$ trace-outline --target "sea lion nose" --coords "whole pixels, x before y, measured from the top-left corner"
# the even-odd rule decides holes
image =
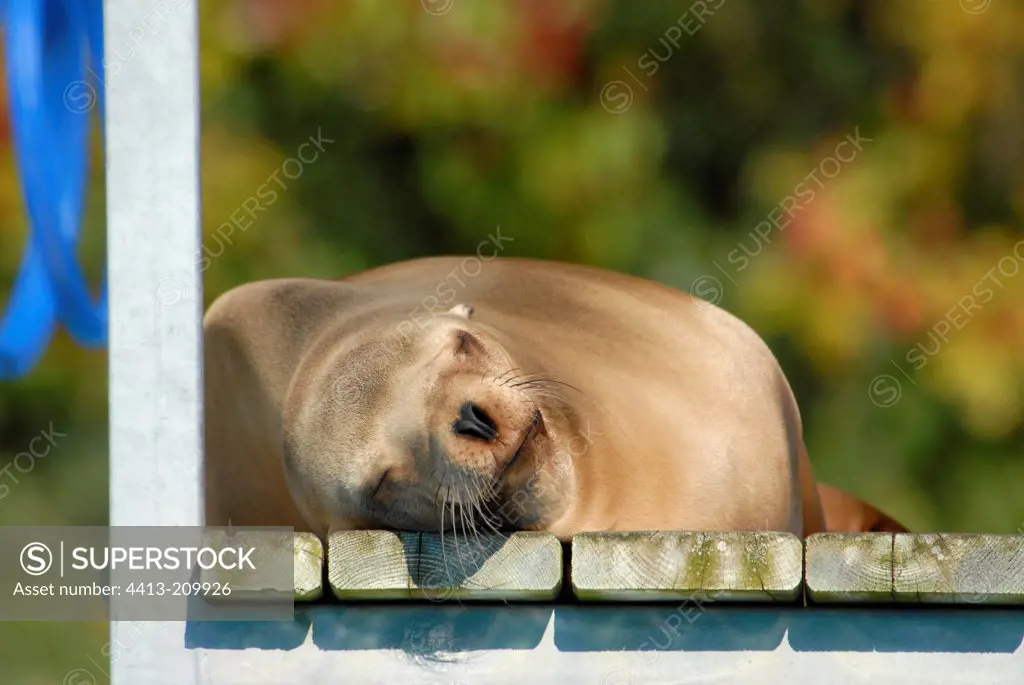
[[[452,429],[455,434],[491,442],[495,441],[497,437],[497,425],[489,415],[480,407],[476,403],[466,402],[460,407],[459,419],[452,424]]]

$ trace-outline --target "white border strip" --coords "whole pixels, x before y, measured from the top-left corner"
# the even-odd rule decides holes
[[[190,263],[200,248],[198,33],[198,4],[190,0],[104,0],[107,200],[109,315],[110,489],[110,525],[115,526],[197,526],[202,524],[202,282],[187,283],[178,307],[160,308],[154,297],[156,283],[169,264]],[[125,622],[111,622],[111,643],[133,645],[112,662],[112,685],[192,685],[198,682],[198,655],[184,649],[184,622],[150,624],[142,631]]]
[[[381,685],[386,683],[502,685],[510,683],[577,685],[777,685],[882,685],[1019,685],[1024,671],[1024,645],[1008,644],[1019,637],[1019,623],[1008,610],[975,610],[971,616],[955,610],[925,612],[918,608],[837,610],[818,607],[766,608],[746,612],[746,618],[729,619],[732,609],[713,607],[676,622],[666,620],[674,614],[688,614],[693,607],[643,607],[625,604],[606,605],[601,615],[590,606],[555,607],[536,646],[524,649],[508,646],[519,638],[528,638],[537,625],[515,628],[516,616],[526,625],[538,619],[525,607],[468,610],[484,618],[474,621],[458,605],[421,605],[419,612],[391,607],[316,607],[305,615],[311,629],[299,620],[285,630],[268,624],[262,639],[241,640],[234,627],[219,624],[214,628],[232,648],[202,648],[204,681],[221,685],[303,685],[341,681],[355,685]],[[985,639],[992,652],[949,652],[916,634],[928,623],[932,633],[962,633],[988,615],[1004,627]],[[448,643],[454,636],[493,646],[426,655],[418,648],[411,654],[395,647],[359,649],[382,635],[423,646]],[[575,624],[575,642],[597,642],[592,651],[572,651],[558,644],[558,617]],[[817,633],[835,645],[827,651],[808,651],[807,638]],[[889,651],[894,634],[929,651]],[[679,650],[682,643],[697,640],[705,644],[721,644],[723,651]],[[773,648],[738,649],[744,644],[778,642]],[[849,651],[865,649],[865,643],[873,643],[876,651]],[[447,622],[437,614],[447,610]]]

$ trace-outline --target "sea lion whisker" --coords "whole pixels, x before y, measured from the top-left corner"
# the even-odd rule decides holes
[[[552,378],[546,377],[542,377],[523,381],[517,384],[512,385],[509,387],[518,387],[522,385],[544,383],[550,383],[564,386],[572,389],[584,395],[587,395],[587,393],[574,385],[569,383]],[[543,375],[541,374],[524,374],[518,377],[522,378],[529,375]]]
[[[460,503],[458,504],[453,503],[451,511],[452,515],[453,535],[453,545],[459,564],[460,570],[465,578],[473,575],[467,572],[464,555],[460,551],[460,540],[458,534],[458,529],[455,518],[455,509],[457,505],[460,520],[463,526],[463,532],[462,541],[463,545],[468,536],[465,519],[465,507]],[[459,478],[461,484],[466,485],[460,473]],[[461,492],[463,497],[466,492]]]
[[[511,367],[501,374],[495,377],[496,380],[499,379],[507,374],[512,373],[520,369],[518,368],[520,367]]]
[[[542,376],[545,374],[542,372],[523,372],[525,373],[518,374],[514,377],[506,380],[508,381],[505,382],[509,383],[516,379],[521,378],[526,378],[532,376]]]
[[[478,550],[483,550],[485,547],[480,531],[476,523],[476,519],[475,514],[479,511],[480,493],[480,486],[477,474],[473,474],[471,480],[471,485],[476,487],[477,491],[477,495],[471,500],[468,509],[468,516],[473,534],[474,544],[477,545]],[[482,520],[487,524],[487,517],[480,511]],[[475,484],[472,481],[477,481]]]
[[[555,413],[564,418],[565,417],[564,408],[573,406],[571,400],[563,395],[552,391],[534,390],[530,393],[533,400],[543,408]],[[554,400],[558,404],[542,401],[544,400]]]
[[[515,381],[533,376],[543,376],[543,372],[529,372],[517,374],[509,378],[502,382],[501,386],[517,387],[523,383],[517,384],[512,383]],[[524,381],[528,383],[532,381]]]
[[[470,492],[470,498],[469,502],[471,507],[479,508],[480,504],[487,501],[494,496],[493,479],[476,472],[468,472],[469,482],[467,488]]]
[[[501,481],[493,475],[485,479],[481,478],[481,490],[487,489],[479,501],[483,507],[489,507],[489,503],[494,502],[500,491]],[[493,518],[496,515],[488,509],[488,511]]]
[[[492,383],[496,382],[506,375],[510,373],[514,373],[516,371],[520,370],[519,367],[515,367],[508,370],[497,376],[493,379]]]
[[[519,378],[523,377],[523,374],[515,374],[501,383],[500,383],[498,387],[508,387],[508,385]]]
[[[515,380],[522,379],[528,379],[511,385],[511,387],[518,387],[518,386],[542,381],[546,379],[542,373],[538,372],[534,373],[529,373],[519,374],[514,378],[509,381],[510,383]],[[527,378],[531,376],[541,376],[538,378]]]
[[[497,482],[494,478],[486,478],[480,475],[473,473],[472,479],[477,492],[472,502],[472,508],[480,514],[481,519],[492,532],[497,533],[499,532],[494,523],[496,515],[490,511],[489,504],[496,494]]]
[[[525,381],[509,387],[526,387],[530,388],[537,387],[543,387],[549,390],[556,389],[549,386],[553,385],[562,386],[574,390],[587,399],[596,402],[607,414],[608,410],[601,402],[586,392],[569,383],[551,378],[539,378]],[[570,402],[567,398],[566,403]]]
[[[520,389],[515,393],[515,396],[520,397],[524,395],[528,396],[536,392],[538,389],[550,392],[562,392],[561,388],[554,387],[554,388],[532,382],[528,382],[515,386]],[[567,396],[565,400],[568,404],[570,401]]]
[[[440,517],[439,532],[441,543],[441,551],[443,564],[446,570],[447,569],[446,546],[445,548],[444,539],[445,517],[448,494],[447,488],[443,497],[440,509]]]
[[[473,534],[467,520],[466,507],[460,504],[459,509],[459,518],[462,525],[463,533],[463,541],[464,541]],[[462,492],[462,499],[464,499],[468,492],[463,475],[459,474],[459,479]],[[458,540],[456,540],[456,551],[459,551]],[[460,562],[462,558],[462,553],[459,553]],[[465,571],[465,567],[461,570]]]
[[[550,381],[547,379],[534,379],[536,380],[526,381],[516,385],[515,388],[521,388],[520,392],[529,394],[537,392],[538,389],[546,391],[550,393],[560,393],[566,404],[572,404],[572,400],[565,393],[561,387],[549,385]],[[585,392],[583,395],[589,399]]]
[[[512,375],[502,381],[499,385],[499,387],[506,386],[516,380],[532,374],[524,373],[513,373],[522,370],[518,367],[511,370]],[[503,377],[507,374],[502,374]]]
[[[493,513],[485,502],[479,502],[476,506],[481,515],[481,519],[490,531],[495,534],[501,534],[495,522],[497,515]]]
[[[536,396],[553,397],[561,400],[565,404],[570,405],[574,402],[559,388],[550,388],[546,386],[531,386],[526,387],[522,392],[532,396]]]
[[[457,508],[461,520],[463,513],[463,508],[460,502],[456,502],[453,500],[450,505],[450,509],[452,524],[452,541],[451,545],[460,570],[464,576],[468,576],[464,562],[463,556],[460,550],[460,546],[465,537],[465,528],[463,524],[463,536],[460,540],[458,523],[456,520],[456,512]],[[450,568],[446,560],[445,568],[450,580],[451,577]]]
[[[586,392],[581,390],[570,384],[554,379],[542,379],[542,385],[545,383],[551,383],[571,388],[579,392],[583,397],[592,402],[601,409],[602,412],[614,422],[614,415],[600,400]],[[565,403],[570,404],[568,398]],[[526,383],[533,383],[533,381],[529,381]]]
[[[479,503],[488,501],[494,497],[496,493],[496,487],[495,489],[496,480],[492,478],[486,478],[479,474],[474,473],[470,476],[472,480],[471,485],[475,490],[471,501],[474,506],[479,506]]]

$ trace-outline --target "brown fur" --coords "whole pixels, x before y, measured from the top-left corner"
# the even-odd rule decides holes
[[[909,532],[906,527],[873,506],[851,494],[840,490],[832,486],[821,483],[818,486],[818,492],[824,514],[827,529],[831,532]]]
[[[662,285],[618,273],[548,261],[438,257],[394,264],[333,281],[285,279],[247,283],[224,294],[211,305],[205,319],[207,525],[283,525],[324,535],[332,529],[373,527],[479,529],[489,514],[512,528],[548,530],[563,539],[587,530],[787,530],[801,536],[824,530],[833,510],[823,509],[803,440],[799,411],[784,375],[767,346],[749,327],[723,310]],[[485,408],[499,429],[493,445],[457,435],[449,428],[466,400]]]

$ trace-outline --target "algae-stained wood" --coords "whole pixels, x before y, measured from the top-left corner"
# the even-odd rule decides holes
[[[572,543],[571,580],[574,595],[584,600],[639,601],[675,600],[690,598],[696,601],[742,601],[793,602],[800,596],[803,576],[801,542],[795,535],[783,532],[621,532],[617,533],[587,533],[574,536]]]
[[[560,542],[552,535],[544,533],[478,534],[470,537],[427,533],[403,533],[379,530],[334,532],[328,538],[328,577],[332,592],[337,598],[346,600],[423,599],[438,602],[450,599],[463,600],[530,601],[555,599],[562,584],[562,554]]]
[[[323,570],[324,554],[320,539],[312,534],[286,531],[234,530],[209,529],[205,534],[207,546],[217,550],[234,547],[253,550],[248,558],[251,564],[238,569],[225,569],[216,566],[201,573],[201,583],[217,583],[230,587],[230,594],[210,598],[211,600],[236,601],[275,598],[292,593],[295,602],[313,601],[323,596]]]
[[[1024,535],[866,533],[862,534],[819,534],[810,536],[806,541],[805,583],[809,598],[815,602],[895,602],[954,604],[1024,604]]]
[[[805,587],[808,598],[815,603],[893,602],[892,584],[893,570],[893,533],[818,533],[805,538]]]
[[[324,550],[321,540],[316,535],[309,533],[299,533],[295,535],[293,551],[295,600],[304,602],[313,601],[321,598],[324,593],[323,582]]]
[[[968,534],[895,534],[894,554],[893,593],[897,601],[921,603],[964,604],[1024,604],[1024,535]]]
[[[416,565],[415,557],[419,548],[419,533],[401,533],[378,530],[335,531],[329,535],[327,543],[327,574],[332,593],[340,599],[406,599],[412,596],[410,569]]]

